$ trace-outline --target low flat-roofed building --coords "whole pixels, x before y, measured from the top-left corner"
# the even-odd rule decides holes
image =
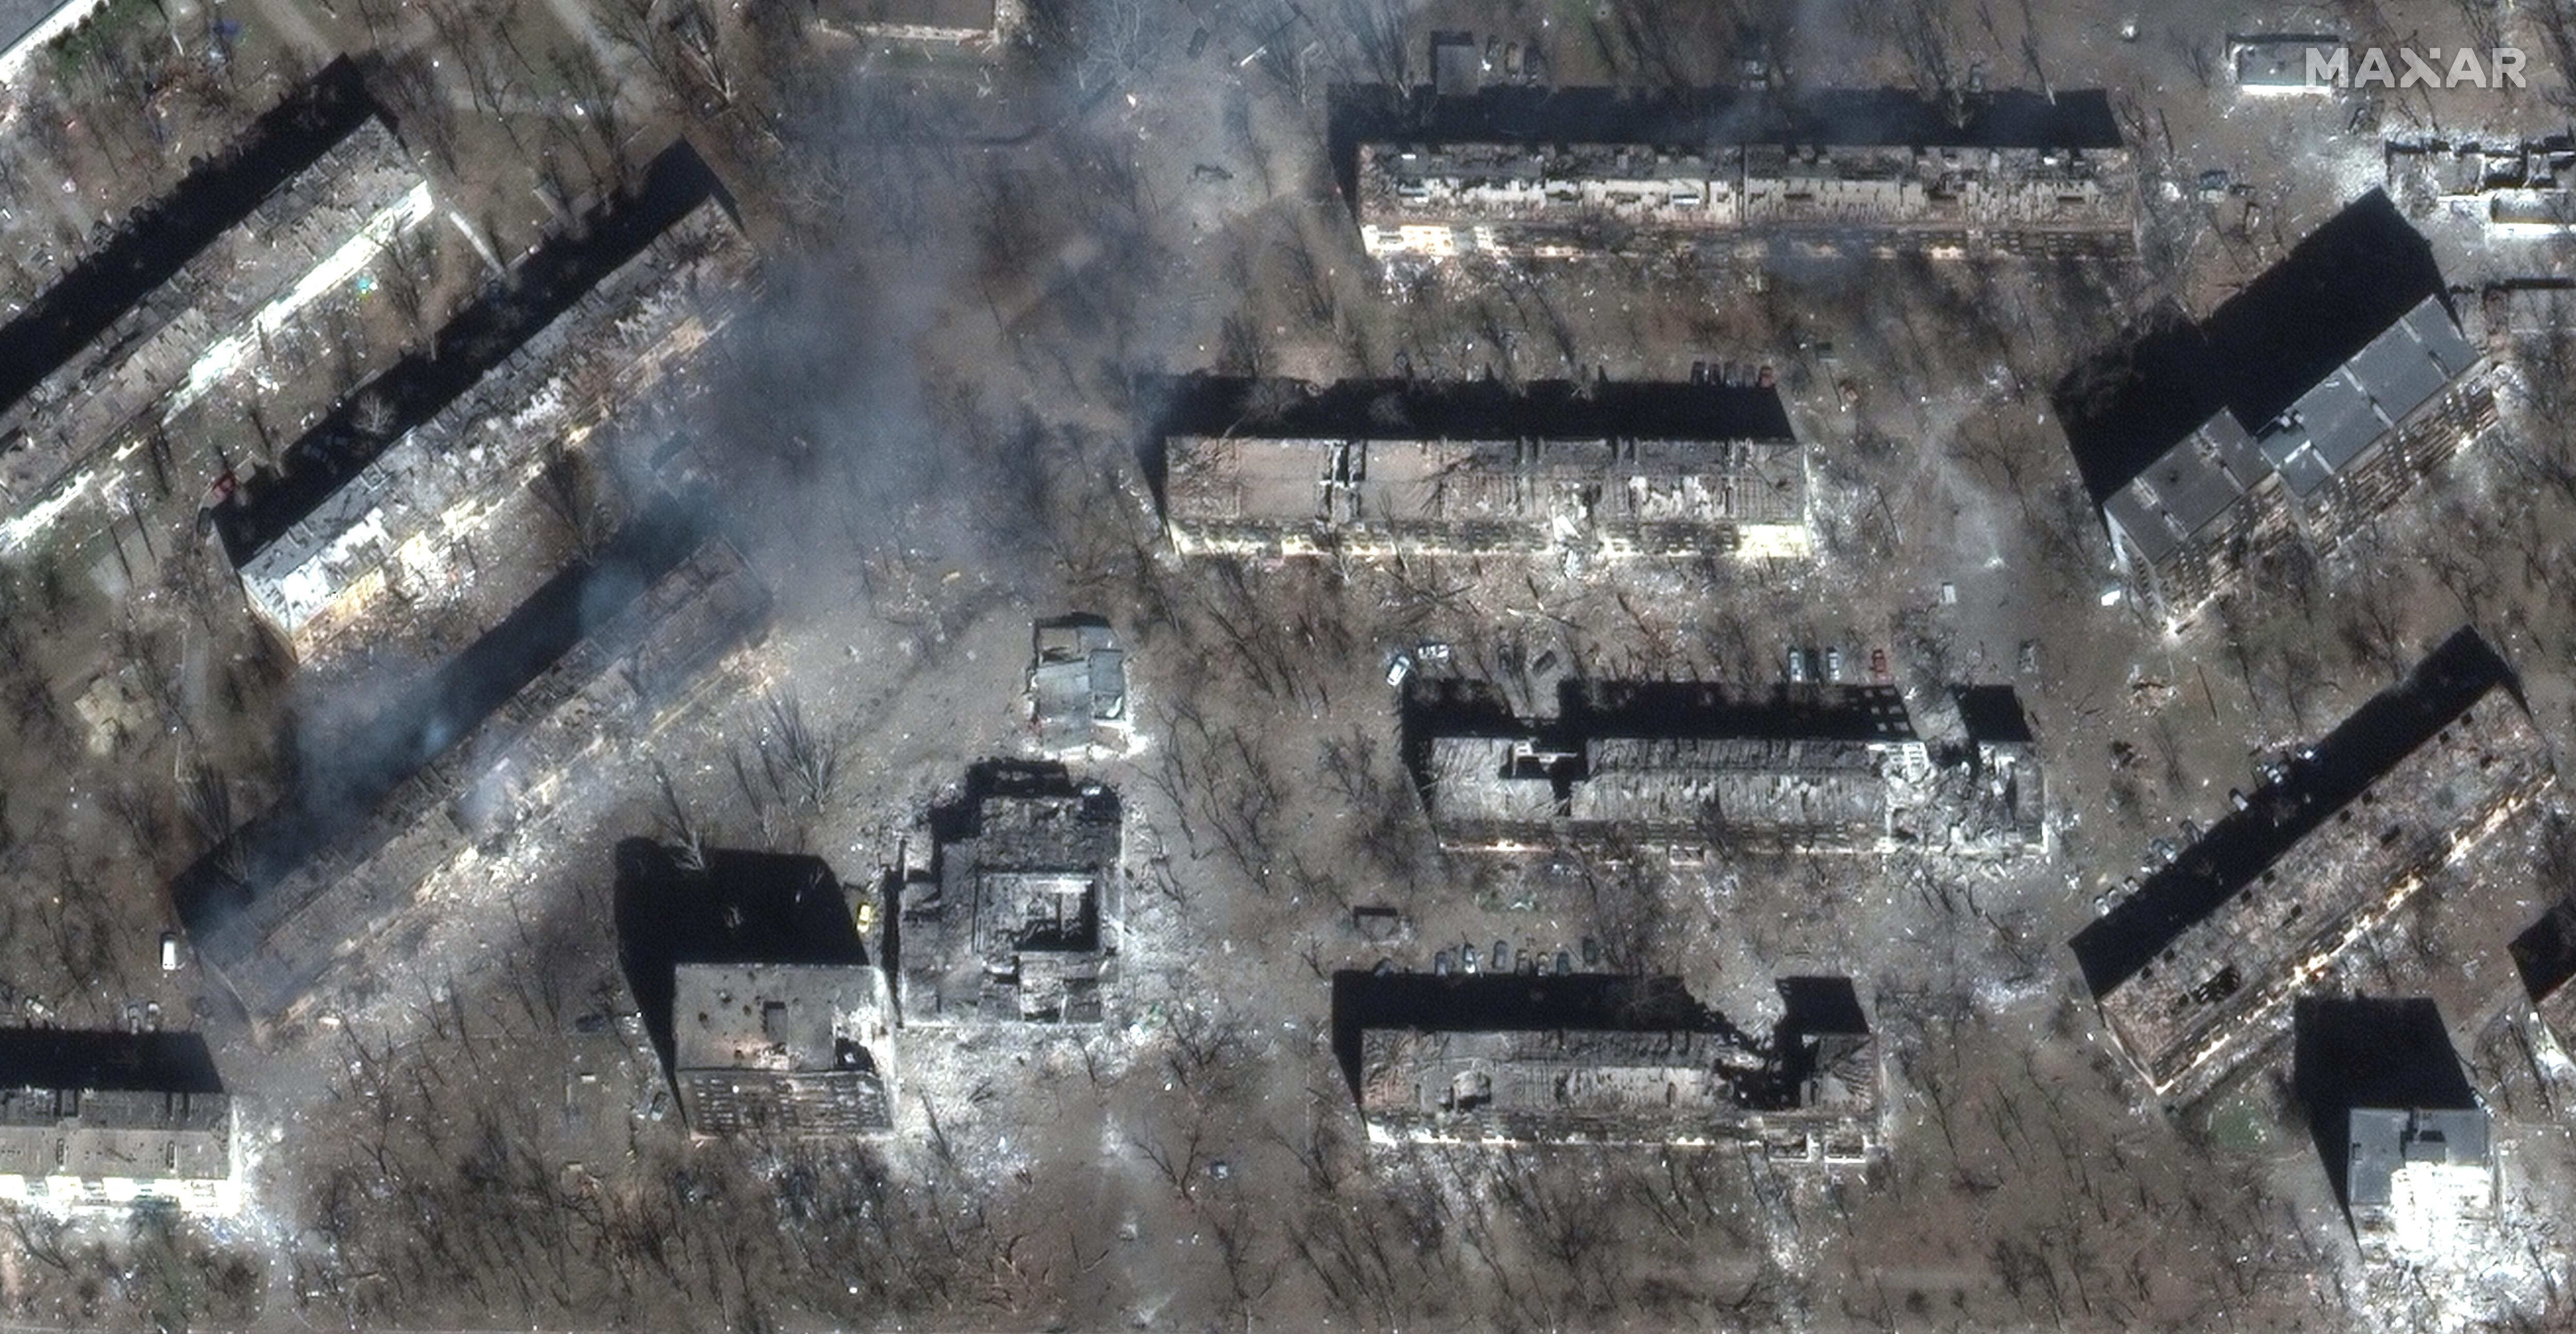
[[[2167,329],[2087,362],[2059,386],[2058,406],[2125,580],[2170,621],[2179,622],[2294,533],[2325,549],[2389,506],[2497,421],[2494,368],[2454,321],[2426,242],[2400,219],[2385,195],[2374,190],[2303,240],[2291,255],[2196,325]]]
[[[1076,783],[1061,765],[992,763],[973,769],[960,800],[931,813],[934,861],[930,877],[900,886],[901,1010],[906,1024],[973,1022],[1095,1023],[1102,1020],[1116,972],[1118,926],[1124,902],[1124,826],[1118,794],[1097,782]]]
[[[1042,756],[1058,759],[1082,753],[1094,746],[1122,747],[1128,735],[1130,718],[1126,655],[1112,629],[1101,618],[1077,614],[1041,621],[1033,628],[1033,655],[1028,687],[1037,748]]]
[[[1526,260],[1683,251],[1704,245],[1795,236],[1811,246],[1846,235],[1929,253],[2128,251],[2135,243],[2135,172],[2100,93],[2001,93],[1971,98],[1964,121],[1895,91],[1817,90],[1786,98],[1755,90],[1696,90],[1686,99],[1605,96],[1606,90],[1500,90],[1466,98],[1444,94],[1388,114],[1346,95],[1338,107],[1364,250],[1381,259],[1477,256]]]
[[[1793,1000],[1770,1040],[1758,1039],[1703,1008],[1674,978],[1574,975],[1435,976],[1346,973],[1335,978],[1335,1034],[1372,1138],[1381,1142],[1688,1144],[1753,1143],[1775,1159],[1794,1162],[1859,1161],[1875,1145],[1880,1083],[1873,1042],[1847,979],[1786,979],[1781,987]],[[1835,1018],[1817,1025],[1795,993],[1836,988],[1845,999]]]
[[[2187,848],[2070,942],[2108,1027],[2155,1091],[2173,1104],[2194,1101],[2280,1038],[2303,984],[2406,903],[2429,875],[2495,830],[2547,788],[2553,776],[2549,757],[2500,658],[2472,631],[2463,628],[2415,669],[2406,682],[2372,699]]]
[[[2228,56],[2237,86],[2243,93],[2256,96],[2307,95],[2332,96],[2337,90],[2331,78],[2323,75],[2323,67],[2339,58],[2350,60],[2344,40],[2330,35],[2263,34],[2230,37]]]
[[[193,1034],[0,1028],[0,1202],[58,1211],[129,1207],[157,1200],[191,1212],[231,1214],[242,1204],[242,1190],[235,1154],[235,1110],[217,1079],[203,1040]]]
[[[851,890],[819,857],[630,839],[618,846],[615,915],[621,964],[692,1132],[702,1135],[768,1134],[802,1137],[866,1135],[892,1129],[896,1083],[893,1009],[883,971],[871,963]]]
[[[1612,838],[1653,843],[1872,852],[1926,836],[1915,820],[1918,791],[1932,773],[1930,753],[1911,728],[1899,691],[1881,686],[1785,685],[1754,693],[1690,683],[1568,682],[1561,689],[1557,717],[1525,721],[1493,706],[1491,690],[1464,682],[1422,681],[1408,691],[1404,711],[1406,751],[1433,825],[1445,847],[1506,850]]]
[[[305,92],[263,119],[227,161],[200,169],[128,234],[111,241],[0,331],[0,483],[0,553],[23,549],[76,509],[109,496],[158,440],[167,421],[265,355],[264,347],[381,260],[398,235],[429,220],[435,209],[427,180],[344,66],[334,65]]]
[[[756,259],[721,199],[705,194],[541,325],[519,327],[523,340],[467,391],[346,474],[290,523],[251,528],[235,562],[250,606],[302,662],[391,602],[413,616],[421,604],[455,600],[489,568],[500,587],[473,600],[505,610],[562,564],[578,558],[587,533],[560,531],[591,523],[591,515],[564,512],[589,505],[604,485],[582,486],[562,471],[575,468],[583,441],[602,420],[644,401],[659,379],[721,334],[756,289]],[[551,545],[555,559],[511,562],[517,552]],[[459,318],[462,326],[485,318],[474,311]]]
[[[2565,237],[2576,222],[2576,133],[2563,131],[2530,139],[2391,140],[2385,154],[2388,188],[2413,208],[2424,211],[2438,209],[2479,222],[2491,238],[2541,240]]]
[[[1185,399],[1164,430],[1159,486],[1167,532],[1182,554],[1472,555],[1566,551],[1609,557],[1803,556],[1809,549],[1805,460],[1772,387],[1723,385],[1426,384],[1352,380],[1319,389],[1286,381],[1179,381]]]
[[[2347,1198],[2358,1227],[2387,1230],[2403,1250],[2429,1249],[2438,1230],[2463,1219],[2492,1216],[2495,1181],[2489,1154],[2489,1116],[2482,1108],[2447,1109],[2354,1108],[2349,1112]]]
[[[674,969],[674,1074],[683,1113],[693,1132],[718,1135],[762,1130],[791,1136],[851,1135],[891,1129],[891,1008],[882,972],[871,966],[749,963],[681,963]]]
[[[2321,1153],[2365,1258],[2377,1262],[2433,1261],[2474,1266],[2495,1243],[2496,1191],[2490,1116],[2470,1086],[2437,1004],[2428,998],[2304,997],[2296,1007],[2297,1046],[2289,1089],[2306,1107]]]

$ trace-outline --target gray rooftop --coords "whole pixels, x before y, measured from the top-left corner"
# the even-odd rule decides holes
[[[2477,1166],[2488,1162],[2489,1119],[2484,1109],[2412,1110],[2356,1108],[2349,1113],[2347,1176],[2347,1204],[2353,1208],[2384,1207],[2392,1201],[2392,1177],[2402,1164]]]
[[[2304,496],[2349,464],[2398,421],[2435,396],[2475,360],[2476,354],[2436,298],[2429,296],[2301,398],[2261,435],[2262,452],[2297,494]]]
[[[12,48],[31,35],[43,21],[63,4],[65,0],[0,0],[0,50]]]
[[[2103,503],[2103,513],[2151,562],[2160,561],[2227,514],[2267,477],[2277,474],[2297,496],[2306,497],[2351,464],[2400,421],[2437,396],[2477,361],[2477,355],[2437,296],[2428,296],[2253,435],[2229,410],[2221,409]]]
[[[1035,657],[1029,677],[1033,719],[1042,752],[1061,757],[1107,739],[1127,720],[1125,656],[1109,626],[1068,619],[1039,625],[1035,633]]]
[[[232,1107],[228,1094],[123,1090],[0,1089],[0,1174],[105,1178],[222,1180],[232,1175],[231,1149]]]
[[[874,967],[782,964],[680,964],[674,969],[674,1063],[679,1070],[720,1069],[790,1073],[830,1071],[848,1064],[851,1049],[879,1042],[885,1025],[882,977]]]
[[[2264,460],[2238,421],[2223,409],[2167,452],[2105,503],[2105,512],[2153,560],[2159,560],[2227,512],[2267,471]]]

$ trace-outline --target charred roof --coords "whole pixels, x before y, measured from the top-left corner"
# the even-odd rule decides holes
[[[202,161],[169,194],[129,215],[111,238],[0,329],[0,405],[14,404],[139,301],[167,281],[216,237],[246,219],[270,195],[379,113],[363,86],[356,65],[344,55],[323,68],[313,79],[261,117],[220,157]]]
[[[2494,690],[2502,687],[2519,704],[2519,687],[2509,667],[2472,627],[2462,627],[2416,667],[2405,682],[2370,699],[2305,754],[2284,783],[2253,804],[2220,820],[2201,839],[2070,941],[2094,997],[2103,997],[2139,973],[2189,928],[2209,917],[2273,863]]]
[[[341,402],[280,453],[283,474],[248,478],[213,514],[227,554],[237,569],[314,513],[412,428],[430,421],[612,274],[711,199],[731,210],[720,183],[692,147],[682,140],[656,156],[634,190],[603,205],[572,231],[549,239],[507,276],[493,281],[474,304],[443,326],[429,349],[406,356]],[[389,424],[372,429],[360,423],[364,412],[390,413]]]

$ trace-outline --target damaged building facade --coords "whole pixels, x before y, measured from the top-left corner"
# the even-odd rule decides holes
[[[1807,461],[1770,386],[1532,384],[1517,390],[1491,382],[1434,386],[1402,381],[1348,381],[1321,388],[1289,382],[1208,380],[1191,383],[1163,433],[1159,489],[1169,541],[1183,555],[1476,555],[1562,551],[1608,557],[1805,556],[1809,549]]]
[[[872,963],[857,917],[858,898],[819,857],[737,849],[667,846],[640,839],[619,846],[615,910],[621,962],[691,1132],[703,1136],[845,1137],[891,1130],[896,1086],[893,1008],[884,972]]]
[[[373,718],[357,722],[299,775],[295,789],[180,875],[172,895],[202,959],[261,1023],[284,1019],[466,850],[549,810],[570,767],[612,739],[649,728],[697,696],[705,672],[766,627],[772,597],[741,551],[653,469],[627,460],[619,470],[632,493],[587,540],[555,548],[484,599],[462,634],[421,646],[445,662]],[[369,387],[402,420],[422,423],[399,438],[354,429],[347,401],[290,453],[291,470],[248,480],[213,517],[228,552],[244,566],[254,605],[275,601],[281,636],[308,649],[388,589],[384,566],[447,531],[535,440],[578,443],[655,404],[732,306],[714,285],[750,279],[749,258],[714,211],[721,187],[684,143],[658,156],[635,191],[603,206],[582,231],[524,259],[519,283],[455,319],[439,336],[449,355],[408,358]],[[422,477],[383,468],[388,449],[454,447]]]
[[[2070,942],[2095,1001],[2118,1044],[2158,1096],[2178,1106],[2203,1096],[2283,1036],[2296,999],[2352,947],[2406,905],[2432,874],[2500,829],[2550,786],[2550,758],[2500,659],[2473,631],[2462,629],[2419,665],[2404,683],[2370,700],[2326,737],[2267,769],[2266,782]]]
[[[1853,91],[1808,93],[1791,106],[1750,93],[1703,91],[1690,107],[1582,88],[1533,98],[1516,89],[1436,101],[1410,116],[1356,127],[1352,178],[1363,248],[1378,260],[1555,259],[1605,254],[1672,253],[1706,245],[1775,240],[1834,247],[1855,238],[1872,250],[1906,250],[1944,257],[1989,253],[2126,253],[2135,246],[2135,171],[2100,93],[1993,93],[1956,118],[1908,96]]]
[[[2497,421],[2495,367],[2461,334],[2424,243],[2374,191],[2303,242],[2287,259],[2197,325],[2170,329],[2088,364],[2060,387],[2060,413],[2098,503],[2115,567],[2143,603],[2176,624],[2271,552],[2299,538],[2322,550],[2380,513]]]
[[[891,1006],[883,976],[877,968],[855,965],[683,964],[674,969],[674,1075],[684,1116],[694,1133],[719,1135],[764,1129],[791,1136],[848,1135],[891,1130]]]
[[[459,586],[479,579],[501,584],[515,571],[522,587],[477,591],[471,600],[506,607],[562,564],[582,557],[616,519],[614,488],[605,478],[581,476],[586,441],[605,419],[647,401],[667,374],[717,338],[758,291],[756,258],[721,201],[709,195],[609,272],[454,401],[356,467],[291,523],[226,528],[243,538],[236,566],[249,605],[300,661],[310,661],[327,641],[392,605],[416,616],[421,608],[470,600]]]
[[[1901,846],[1946,847],[1959,852],[2009,852],[2040,838],[2040,772],[2025,732],[1996,736],[1962,754],[1936,753],[1915,733],[1899,690],[1884,686],[1782,685],[1758,693],[1682,683],[1566,682],[1555,717],[1516,718],[1489,687],[1435,680],[1409,689],[1404,709],[1405,751],[1437,836],[1452,850],[1512,851],[1608,840],[1649,843],[1699,857],[1729,848],[1875,853]]]
[[[48,1211],[122,1210],[156,1204],[192,1213],[229,1216],[244,1202],[236,1151],[237,1112],[218,1080],[203,1040],[194,1034],[13,1028],[0,1031],[0,1203]]]
[[[1061,765],[994,763],[976,766],[959,799],[931,813],[931,865],[904,874],[898,886],[902,1018],[907,1025],[975,1022],[1096,1023],[1102,1020],[1115,982],[1125,885],[1123,811],[1117,793],[1096,782],[1077,782]]]
[[[2492,239],[2543,240],[2566,236],[2576,223],[2576,132],[2563,131],[2531,139],[2395,139],[2386,146],[2387,187],[2398,199],[2419,210],[2440,210],[2476,222]]]
[[[1847,979],[1784,980],[1789,1011],[1768,1037],[1745,1033],[1692,1001],[1676,979],[1590,975],[1559,977],[1438,977],[1343,974],[1335,979],[1336,1042],[1344,1046],[1369,1136],[1380,1143],[1754,1145],[1779,1163],[1860,1163],[1877,1146],[1880,1079],[1876,1044]],[[1807,991],[1839,996],[1831,1007],[1799,1003]]]
[[[401,235],[426,223],[435,212],[430,186],[391,128],[368,100],[354,68],[342,60],[267,115],[226,156],[199,169],[0,330],[0,478],[0,552],[20,551],[78,514],[105,525],[99,511],[150,465],[165,473],[175,466],[173,434],[192,434],[191,410],[247,376],[270,380],[302,374],[340,342],[324,316],[343,302],[353,280],[379,266]]]
[[[771,593],[730,541],[677,526],[643,530],[602,555],[599,569],[569,571],[423,684],[414,697],[393,703],[353,744],[354,783],[317,799],[364,811],[345,826],[306,792],[293,793],[180,876],[172,894],[200,958],[263,1023],[291,1017],[323,981],[362,961],[366,944],[469,848],[549,809],[573,767],[615,738],[638,735],[695,698],[717,663],[762,632],[771,610]],[[581,635],[583,594],[592,589],[629,592],[630,601],[590,608],[607,619]],[[530,658],[543,663],[531,676],[514,675]]]

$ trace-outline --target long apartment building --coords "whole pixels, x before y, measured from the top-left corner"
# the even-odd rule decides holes
[[[468,844],[491,841],[550,804],[568,770],[610,740],[652,726],[691,697],[702,673],[765,625],[772,600],[758,574],[694,502],[674,495],[639,446],[601,469],[621,488],[595,535],[549,542],[532,508],[531,460],[556,460],[662,398],[735,311],[757,273],[706,166],[682,143],[656,158],[640,186],[524,260],[519,274],[441,329],[436,354],[407,357],[345,401],[287,451],[285,471],[248,476],[214,521],[256,611],[301,654],[362,623],[370,641],[411,632],[406,620],[465,624],[418,647],[439,666],[399,699],[315,753],[290,794],[181,876],[172,893],[202,959],[262,1022],[285,1016],[371,943]],[[495,573],[459,616],[382,616],[486,565]]]
[[[227,1215],[239,1210],[243,1197],[236,1147],[236,1110],[219,1082],[203,1040],[194,1034],[0,1028],[0,1203],[57,1212],[124,1210],[153,1203],[196,1213]]]
[[[2059,389],[2060,414],[2100,508],[2116,567],[2142,600],[2176,624],[2296,534],[2327,547],[2387,507],[2497,421],[2493,366],[2464,336],[2449,309],[2428,247],[2375,191],[2304,240],[2292,255],[2196,325],[2175,325],[2081,366]]]
[[[1344,91],[1351,184],[1364,249],[1381,260],[1480,256],[1513,260],[1665,252],[1745,240],[1859,241],[1871,249],[1906,249],[1942,256],[1978,253],[2124,253],[2135,245],[2135,171],[2101,93],[1980,95],[1950,113],[1905,94],[1822,91],[1787,101],[1756,93],[1704,91],[1687,100],[1624,96],[1603,88],[1530,92],[1513,88],[1389,109]]]
[[[715,664],[763,629],[772,603],[767,588],[732,544],[674,513],[644,515],[591,565],[571,568],[543,587],[505,621],[387,708],[318,770],[299,775],[300,788],[183,874],[171,892],[201,961],[227,983],[258,1022],[287,1018],[335,972],[364,970],[372,943],[386,925],[416,905],[435,874],[477,843],[488,843],[555,804],[565,778],[614,739],[636,735],[686,702]]]
[[[1347,381],[1320,387],[1285,381],[1183,380],[1163,435],[1159,488],[1167,532],[1176,550],[1190,555],[1477,555],[1561,551],[1609,557],[1804,556],[1809,548],[1806,463],[1775,389],[1765,385],[1539,383],[1517,388],[1490,382]]]
[[[1511,851],[1610,841],[1705,849],[1741,848],[1874,853],[1906,846],[1936,846],[1969,853],[2010,853],[2041,841],[2041,770],[2016,701],[1985,701],[1972,716],[1969,744],[1930,747],[1915,732],[1900,690],[1877,685],[1783,685],[1756,692],[1680,683],[1563,682],[1555,717],[1516,717],[1488,687],[1436,680],[1411,688],[1404,707],[1405,752],[1437,836],[1453,850]]]
[[[1453,977],[1343,973],[1334,979],[1334,1037],[1372,1140],[1384,1143],[1684,1145],[1746,1144],[1780,1164],[1861,1162],[1880,1141],[1878,1050],[1855,992],[1846,978],[1784,979],[1785,1014],[1769,1035],[1748,1033],[1693,1001],[1678,979],[1591,974]]]
[[[2327,736],[2272,769],[2267,782],[2072,940],[2071,945],[2109,1030],[2157,1094],[2176,1105],[2196,1100],[2283,1036],[2301,989],[2406,904],[2430,878],[2540,796],[2553,780],[2551,761],[2504,664],[2474,631],[2463,628],[2417,666],[2405,682],[2373,698]]]
[[[167,433],[195,404],[295,345],[318,313],[341,302],[403,233],[426,224],[435,212],[428,182],[359,86],[354,69],[341,61],[260,121],[226,156],[197,170],[0,330],[0,522],[0,553],[23,549],[72,515],[137,483],[148,452],[172,453]]]
[[[723,332],[757,291],[756,256],[719,198],[706,195],[537,329],[464,393],[361,463],[330,475],[336,486],[290,522],[241,523],[226,530],[239,538],[238,572],[251,608],[303,662],[313,659],[332,639],[395,607],[415,615],[422,604],[467,603],[505,610],[560,564],[580,556],[587,516],[566,512],[567,506],[613,502],[615,494],[547,470],[573,468],[595,426],[648,400],[663,379]]]

